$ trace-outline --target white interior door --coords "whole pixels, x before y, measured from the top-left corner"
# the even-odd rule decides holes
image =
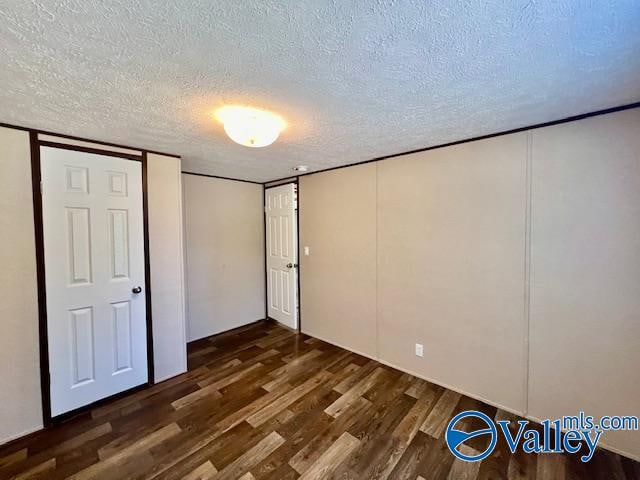
[[[56,416],[147,382],[147,342],[142,184],[141,162],[114,157],[47,147],[41,147],[42,198],[47,318],[52,416]]]
[[[296,184],[286,184],[276,187],[265,189],[265,207],[267,234],[267,280],[268,316],[291,328],[298,329],[298,307],[297,290],[298,260]]]

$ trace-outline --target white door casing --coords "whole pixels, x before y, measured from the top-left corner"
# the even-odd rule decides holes
[[[267,286],[268,316],[293,329],[298,329],[298,310],[297,283],[298,267],[297,212],[296,184],[292,183],[265,189],[266,241],[267,265]]]
[[[47,321],[52,416],[56,416],[145,383],[148,379],[142,179],[142,162],[115,157],[48,147],[40,147]],[[134,293],[134,287],[141,287],[141,293]]]

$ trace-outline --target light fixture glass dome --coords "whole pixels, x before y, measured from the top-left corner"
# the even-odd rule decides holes
[[[217,110],[216,115],[218,119],[223,123],[225,132],[235,142],[241,145],[254,148],[267,146],[273,143],[277,138],[286,125],[283,119],[279,116],[270,112],[249,107],[235,106],[226,106]]]

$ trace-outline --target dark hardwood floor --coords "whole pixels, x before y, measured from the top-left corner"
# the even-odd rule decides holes
[[[443,433],[450,418],[459,411],[474,409],[493,417],[512,418],[505,412],[310,337],[295,334],[269,322],[262,322],[190,344],[188,373],[94,409],[53,428],[0,447],[0,478],[157,479],[367,479],[585,479],[640,479],[640,464],[600,449],[586,465],[575,455],[529,455],[519,452],[512,455],[500,440],[492,455],[477,464],[455,460],[444,443]],[[468,448],[484,448],[484,444],[471,444]]]

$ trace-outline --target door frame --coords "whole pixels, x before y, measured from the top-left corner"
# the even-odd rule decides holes
[[[264,289],[265,301],[265,320],[277,321],[268,316],[268,283],[267,260],[267,234],[266,211],[266,192],[268,189],[278,187],[289,184],[294,184],[296,193],[296,207],[295,211],[296,217],[296,243],[295,247],[297,252],[297,261],[298,267],[296,283],[297,309],[297,332],[301,333],[302,320],[301,295],[300,280],[301,276],[300,241],[300,225],[299,221],[300,215],[300,199],[299,178],[296,177],[287,181],[270,185],[263,184],[262,201],[263,206],[262,211],[263,216],[264,248],[264,277],[265,285]]]
[[[109,150],[54,142],[38,139],[38,131],[29,131],[30,143],[33,205],[37,277],[39,332],[40,370],[43,422],[45,428],[114,399],[150,386],[154,384],[154,366],[150,268],[147,173],[147,151],[140,151],[140,154],[118,152]],[[50,379],[46,293],[43,218],[42,203],[40,149],[42,146],[122,158],[133,161],[141,162],[142,174],[143,243],[144,249],[146,318],[147,360],[148,382],[57,416],[51,417]]]

